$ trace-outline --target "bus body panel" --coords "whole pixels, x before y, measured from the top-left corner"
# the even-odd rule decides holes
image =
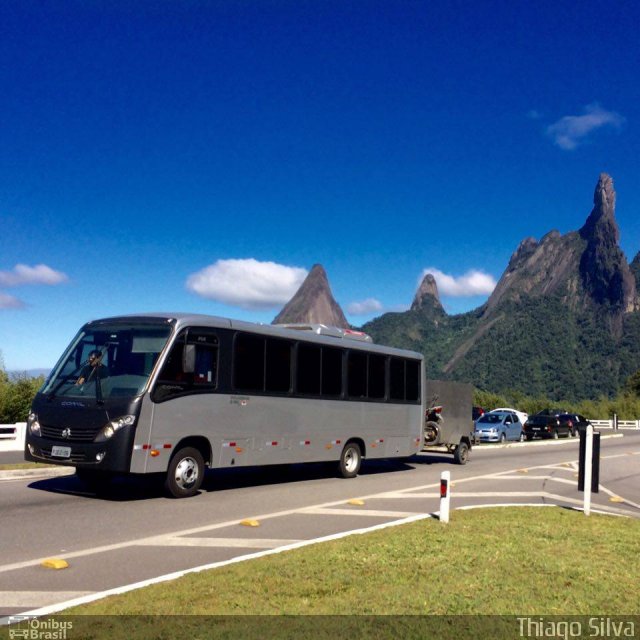
[[[177,398],[154,406],[150,438],[145,443],[138,439],[136,445],[148,444],[161,453],[152,459],[147,456],[146,472],[166,471],[172,453],[183,439],[201,437],[207,440],[211,448],[210,467],[239,466],[337,460],[345,443],[353,439],[361,440],[364,446],[363,454],[370,458],[414,455],[421,437],[421,404],[398,405],[351,401],[211,394]]]
[[[338,460],[347,441],[358,439],[367,458],[404,457],[417,453],[421,446],[425,403],[424,361],[419,353],[342,338],[305,331],[198,315],[176,314],[141,314],[133,316],[103,319],[87,323],[70,344],[33,403],[30,421],[42,424],[42,433],[27,427],[25,459],[107,471],[136,474],[166,472],[174,451],[186,444],[200,448],[210,468]],[[246,391],[235,377],[237,338],[241,335],[264,340],[268,363],[270,343],[288,343],[291,356],[290,389],[279,393]],[[335,378],[343,381],[339,396],[318,397],[297,391],[296,373],[301,367],[298,351],[303,345],[315,345],[323,351],[341,351],[342,372]],[[182,349],[185,363],[191,334],[196,349],[203,347],[216,355],[209,366],[210,388],[183,387],[167,378],[166,371],[175,372],[174,348]],[[378,366],[384,357],[385,396],[379,397],[380,385],[371,398],[348,397],[349,363],[353,352]],[[83,365],[87,349],[101,346],[110,371],[103,380],[84,387],[85,398],[78,398],[76,365]],[[85,427],[94,433],[123,415],[130,421],[105,441],[76,441],[74,436]],[[391,400],[392,363],[404,362],[407,400]],[[410,363],[414,385],[408,392]],[[65,430],[70,430],[72,437],[65,440]],[[164,383],[166,394],[157,393]]]

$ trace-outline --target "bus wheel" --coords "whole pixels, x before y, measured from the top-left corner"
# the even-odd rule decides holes
[[[204,460],[200,452],[196,449],[192,447],[186,447],[177,451],[171,460],[167,473],[165,484],[165,488],[172,497],[178,498],[189,497],[197,494],[204,478],[205,467]]]
[[[362,460],[362,455],[360,447],[357,443],[353,442],[347,443],[342,451],[339,462],[339,470],[342,477],[347,478],[352,478],[358,475]]]
[[[469,446],[464,442],[460,442],[456,448],[454,455],[454,460],[457,464],[464,465],[466,464],[469,458]]]

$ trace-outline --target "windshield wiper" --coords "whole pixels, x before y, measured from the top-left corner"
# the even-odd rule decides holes
[[[65,377],[61,377],[60,379],[51,391],[47,395],[47,400],[51,401],[55,398],[57,393],[62,386],[64,384],[77,377],[78,373],[88,364],[88,360],[87,360],[74,369],[71,374]]]
[[[97,404],[101,404],[100,405],[104,404],[100,375],[96,375],[95,378],[96,400]]]

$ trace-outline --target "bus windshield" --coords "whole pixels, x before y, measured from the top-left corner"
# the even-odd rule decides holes
[[[100,402],[113,397],[133,397],[143,393],[160,353],[166,344],[172,328],[169,324],[126,323],[91,323],[82,328],[71,343],[40,391],[51,398],[60,396],[69,397],[91,397]]]

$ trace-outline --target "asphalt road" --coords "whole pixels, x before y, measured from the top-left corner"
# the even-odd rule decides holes
[[[208,472],[201,494],[191,499],[171,500],[163,496],[160,483],[151,478],[116,480],[107,494],[98,496],[86,489],[74,475],[49,478],[0,478],[0,506],[2,513],[0,572],[0,617],[37,610],[79,598],[175,572],[271,550],[349,531],[439,511],[439,480],[443,470],[451,471],[451,510],[464,506],[488,504],[554,504],[580,508],[583,497],[577,490],[578,440],[562,440],[547,442],[519,443],[507,446],[485,445],[475,449],[467,466],[454,465],[451,455],[423,454],[409,461],[365,462],[360,477],[349,480],[336,477],[327,465],[298,465],[282,468],[240,469]],[[640,488],[638,464],[640,434],[603,436],[600,469],[601,492],[592,496],[592,508],[640,518]],[[67,560],[68,568],[57,570],[42,567],[42,560],[53,557]]]

